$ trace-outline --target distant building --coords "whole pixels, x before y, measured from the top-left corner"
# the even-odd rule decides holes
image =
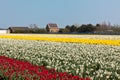
[[[30,29],[27,27],[10,27],[8,28],[10,32],[11,33],[28,33]]]
[[[53,23],[50,23],[46,25],[46,28],[47,32],[55,33],[59,32],[59,29],[57,24]]]
[[[9,33],[9,30],[5,29],[0,29],[0,34],[4,34]]]

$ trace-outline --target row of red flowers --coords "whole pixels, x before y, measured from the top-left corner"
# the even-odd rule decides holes
[[[25,62],[17,60],[3,56],[0,56],[0,76],[4,76],[8,78],[8,80],[12,80],[12,78],[20,79],[21,78],[25,80],[91,80],[88,78],[81,78],[78,76],[74,76],[70,74],[68,74],[65,72],[58,72],[53,69],[48,69],[44,66],[37,66],[33,65],[28,62]]]

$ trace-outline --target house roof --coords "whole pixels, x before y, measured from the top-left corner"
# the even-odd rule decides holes
[[[49,28],[58,28],[57,24],[53,23],[48,23],[50,24],[47,24]]]
[[[9,29],[20,30],[28,30],[30,28],[26,27],[9,27]]]

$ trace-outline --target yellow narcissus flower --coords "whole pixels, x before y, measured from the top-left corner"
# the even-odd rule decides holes
[[[92,34],[90,39],[90,35],[88,36],[82,35],[84,36],[80,35],[79,34],[77,38],[77,35],[71,35],[73,36],[69,35],[68,34],[68,38],[67,35],[51,35],[47,34],[49,35],[45,34],[47,35],[43,34],[45,35],[39,34],[40,35],[36,34],[37,35],[33,34],[35,35],[31,34],[12,34],[14,35],[10,34],[5,34],[7,35],[0,35],[0,38],[10,38],[14,39],[29,40],[34,40],[47,41],[60,42],[64,42],[77,43],[92,44],[102,44],[109,45],[120,46],[120,41],[119,37],[117,41],[116,36],[113,36],[113,38],[110,36],[108,36],[108,38],[104,36],[99,36],[101,37],[99,39],[96,35],[94,38],[94,34],[92,38]],[[101,38],[103,37],[103,39]]]

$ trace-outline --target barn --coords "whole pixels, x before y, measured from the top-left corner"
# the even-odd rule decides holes
[[[17,26],[19,27],[10,27],[8,28],[11,34],[12,33],[28,33],[30,29],[27,27],[21,27]]]

